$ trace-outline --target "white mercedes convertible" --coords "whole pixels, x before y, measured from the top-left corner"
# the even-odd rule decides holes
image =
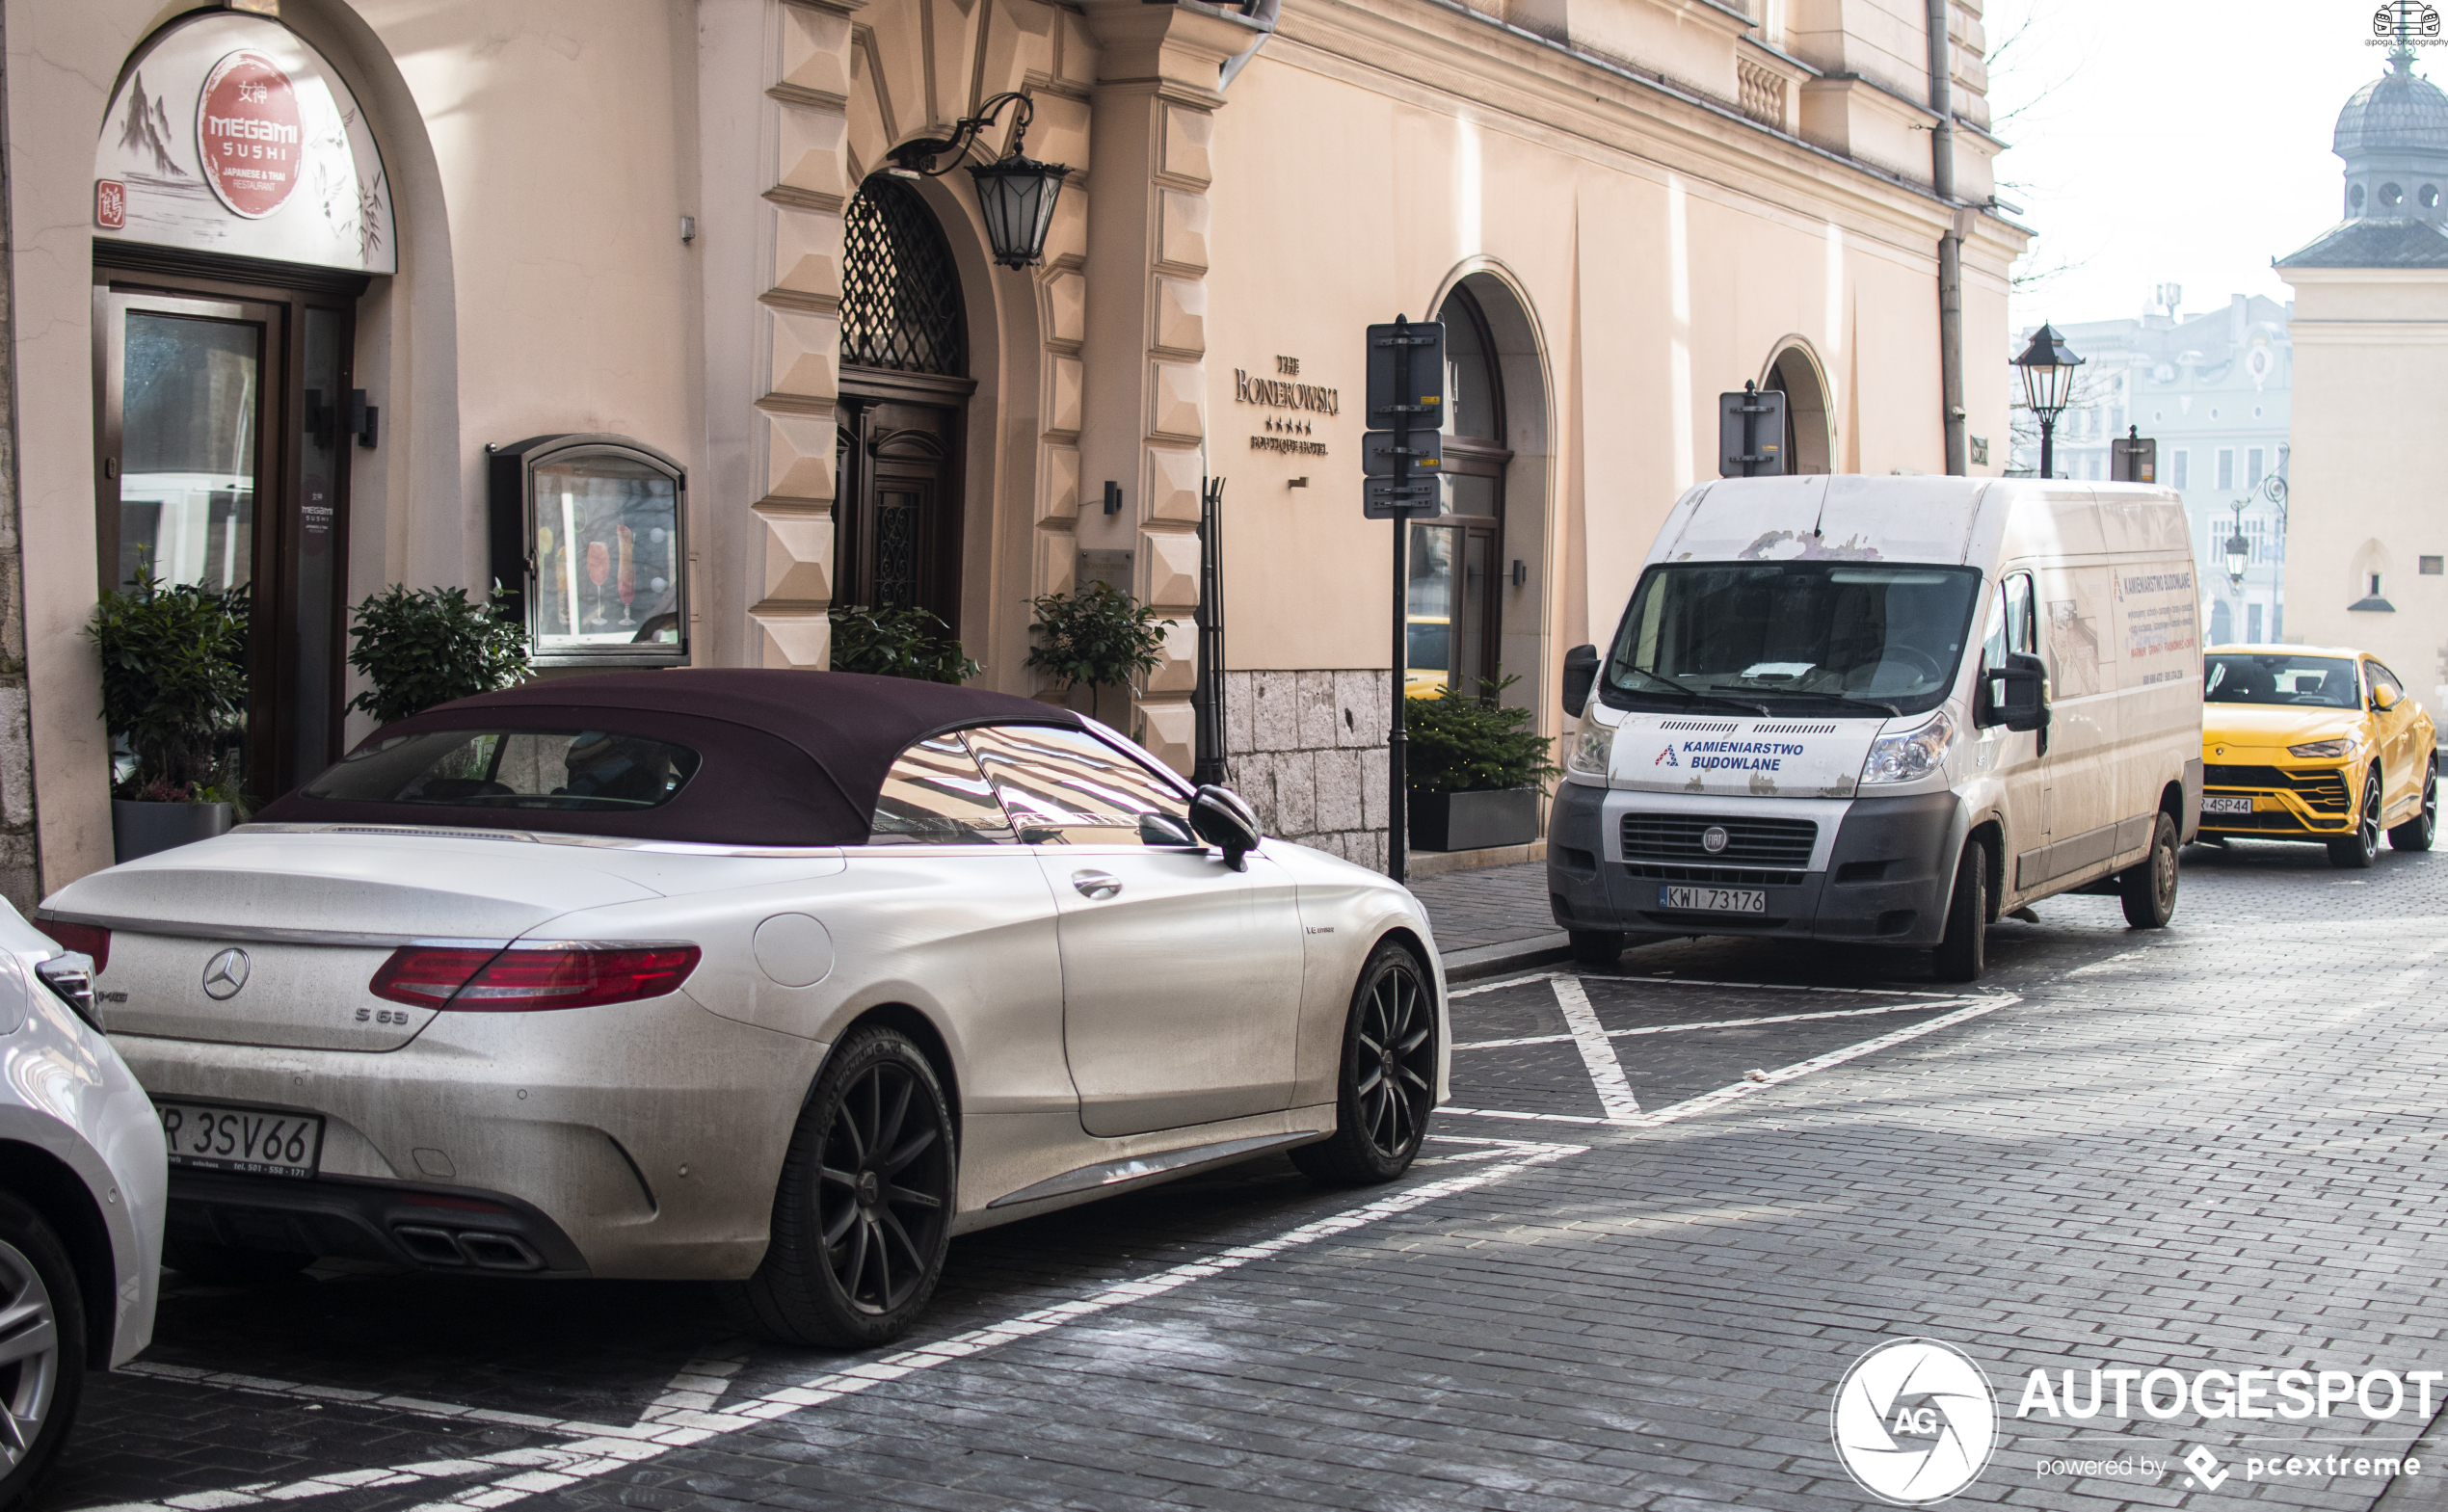
[[[720,1280],[746,1319],[785,1340],[856,1347],[893,1338],[927,1305],[952,1235],[1275,1151],[1325,1183],[1383,1182],[1407,1169],[1448,1079],[1443,981],[1425,914],[1402,887],[1324,854],[1261,836],[1247,806],[1223,787],[1191,788],[1103,727],[1039,702],[933,684],[810,672],[699,670],[564,678],[444,705],[381,729],[332,769],[230,834],[85,877],[45,901],[40,927],[93,960],[100,1021],[159,1108],[173,1162],[168,1264],[221,1279],[279,1275],[332,1256],[469,1273]]]

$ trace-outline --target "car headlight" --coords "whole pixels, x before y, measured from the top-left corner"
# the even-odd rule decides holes
[[[1567,752],[1565,765],[1569,771],[1586,776],[1605,777],[1610,768],[1612,743],[1618,727],[1605,724],[1585,712]]]
[[[2288,747],[2289,755],[2299,758],[2340,758],[2351,755],[2355,742],[2352,735]]]
[[[1879,736],[1871,746],[1859,780],[1863,784],[1909,783],[1938,773],[1956,733],[1953,717],[1943,709],[1915,729]]]

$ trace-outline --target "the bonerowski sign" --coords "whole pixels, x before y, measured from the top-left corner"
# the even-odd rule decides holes
[[[214,12],[159,33],[131,63],[111,102],[95,155],[95,229],[98,240],[120,240],[374,273],[397,271],[390,196],[380,154],[353,93],[318,53],[276,20]]]

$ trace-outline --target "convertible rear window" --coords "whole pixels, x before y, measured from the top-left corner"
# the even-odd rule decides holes
[[[302,789],[307,799],[514,810],[607,811],[659,808],[679,793],[697,770],[701,759],[694,750],[651,738],[598,730],[558,731],[497,729],[431,731],[401,737],[352,754]]]

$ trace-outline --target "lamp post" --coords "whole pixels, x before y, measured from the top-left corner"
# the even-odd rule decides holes
[[[2241,529],[2244,501],[2239,500],[2232,506],[2235,517],[2234,531],[2225,543],[2224,551],[2231,586],[2240,590],[2250,559],[2251,544]]]
[[[2057,418],[2069,405],[2077,367],[2087,360],[2074,354],[2052,326],[2044,323],[2034,334],[2028,348],[2012,362],[2021,371],[2028,408],[2038,417],[2041,429],[2040,477],[2054,478],[2053,433]]]
[[[991,164],[970,166],[995,262],[1020,270],[1041,262],[1043,247],[1068,166],[1043,163],[1027,157],[1023,150],[1024,133],[1033,117],[1033,104],[1025,93],[1003,93],[983,101],[976,116],[958,120],[949,139],[923,138],[907,142],[892,149],[895,166],[887,172],[905,178],[940,176],[959,165],[976,139],[1007,104],[1017,104],[1011,150]],[[949,156],[941,168],[933,166],[935,158]]]

